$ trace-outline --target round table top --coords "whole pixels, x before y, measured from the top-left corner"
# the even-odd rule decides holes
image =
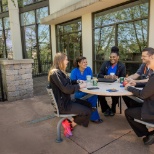
[[[90,94],[98,95],[109,96],[128,96],[133,95],[132,92],[130,92],[126,90],[124,89],[126,88],[119,86],[121,85],[120,83],[116,81],[117,82],[110,83],[100,82],[99,81],[97,86],[93,86],[92,83],[88,83],[86,88],[85,88],[80,89],[80,91]],[[98,87],[99,89],[88,90],[88,89],[87,88],[88,88],[92,88],[90,87]],[[115,89],[118,91],[114,92],[110,92],[108,90],[110,89]]]

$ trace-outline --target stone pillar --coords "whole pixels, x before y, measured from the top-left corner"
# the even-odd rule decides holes
[[[10,101],[14,101],[23,99],[31,97],[33,97],[33,87],[32,70],[32,63],[35,62],[31,59],[24,59],[22,60],[0,60],[1,69],[2,75],[2,81],[3,85],[4,95],[6,95],[7,100]]]

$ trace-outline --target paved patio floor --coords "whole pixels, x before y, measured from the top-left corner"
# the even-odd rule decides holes
[[[132,130],[128,124],[125,118],[124,114],[119,114],[119,109],[117,106],[117,114],[113,117],[104,117],[99,108],[100,117],[105,121],[101,124],[95,124],[90,122],[89,127],[85,128],[81,126],[76,126],[73,132],[73,136],[69,138],[65,138],[62,133],[63,140],[64,139],[62,143],[55,143],[56,135],[56,125],[59,119],[53,116],[53,110],[50,101],[49,97],[46,92],[45,88],[48,82],[46,77],[40,77],[38,78],[34,78],[34,97],[32,98],[22,100],[13,102],[6,102],[0,103],[0,154],[69,154],[122,154],[154,154],[154,144],[150,146],[145,146],[142,141],[142,139],[137,137]],[[123,103],[123,110],[125,109],[125,105]]]

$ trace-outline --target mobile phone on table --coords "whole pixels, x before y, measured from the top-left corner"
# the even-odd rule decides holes
[[[100,89],[98,87],[90,87],[86,89],[91,90]]]

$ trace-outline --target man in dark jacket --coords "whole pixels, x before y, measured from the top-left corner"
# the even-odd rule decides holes
[[[138,83],[136,82],[144,83],[148,82],[150,74],[151,75],[153,71],[153,70],[148,67],[149,59],[150,61],[150,57],[149,50],[148,52],[146,48],[142,50],[142,57],[141,55],[142,62],[141,66],[139,68],[136,73],[129,76],[125,79],[127,81],[132,83],[133,84]],[[128,108],[139,107],[143,106],[142,105],[142,103],[136,101],[135,103],[132,99],[133,98],[131,98],[128,96],[124,96],[122,97],[125,103]],[[140,80],[136,80],[139,78],[140,78]]]
[[[126,68],[124,64],[120,62],[119,61],[119,48],[115,46],[111,48],[110,59],[109,61],[105,61],[102,65],[100,71],[98,75],[98,78],[112,78],[125,77],[126,75]],[[103,112],[105,116],[114,116],[116,112],[116,104],[118,103],[119,97],[120,96],[114,96],[110,97],[112,98],[112,104],[111,109],[109,106],[106,101],[105,96],[99,96],[99,101],[101,106],[102,112]]]

